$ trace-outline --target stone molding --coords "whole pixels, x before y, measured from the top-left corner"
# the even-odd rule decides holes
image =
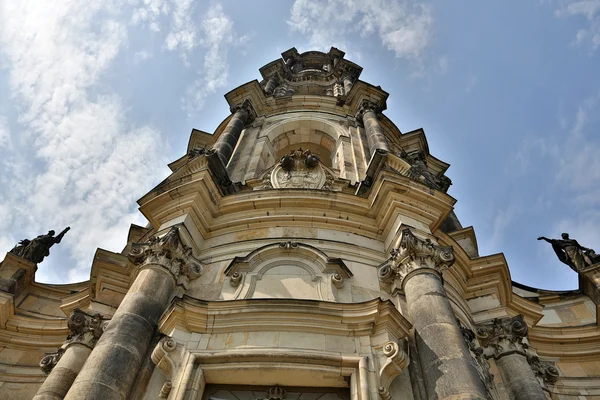
[[[164,235],[159,237],[155,236],[145,243],[133,243],[128,256],[129,260],[135,265],[139,266],[140,269],[151,266],[159,266],[165,269],[171,273],[177,284],[187,290],[190,281],[198,278],[202,273],[202,267],[200,262],[193,256],[191,248],[183,244],[180,236],[178,227],[173,227]]]
[[[249,100],[245,99],[243,102],[234,105],[230,107],[230,112],[233,114],[240,112],[244,113],[246,115],[246,119],[245,124],[252,122],[257,116],[257,114],[254,108]]]
[[[101,314],[89,314],[77,308],[74,309],[67,322],[70,333],[64,343],[55,353],[47,354],[39,363],[40,368],[48,375],[58,362],[68,347],[72,344],[80,344],[93,349],[98,340],[104,331],[109,321],[105,320]]]
[[[415,236],[409,228],[402,229],[402,235],[399,248],[392,250],[390,259],[380,266],[378,272],[379,280],[383,283],[394,286],[394,289],[402,289],[408,277],[425,272],[432,272],[441,277],[442,271],[449,268],[453,264],[455,259],[453,247],[436,245],[429,239],[422,239]]]
[[[360,104],[357,111],[355,116],[356,120],[361,121],[363,120],[363,117],[366,112],[371,111],[375,113],[376,114],[381,113],[382,109],[380,106],[373,102],[365,99]]]
[[[526,356],[529,345],[526,338],[528,333],[528,327],[522,315],[518,315],[514,317],[496,318],[489,323],[478,325],[476,331],[477,338],[484,349],[485,356],[488,358],[493,358],[497,359],[503,356],[518,353]]]

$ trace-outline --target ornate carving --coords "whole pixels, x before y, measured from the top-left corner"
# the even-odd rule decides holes
[[[392,250],[390,259],[379,268],[378,275],[380,281],[389,284],[394,283],[398,289],[402,287],[407,276],[414,271],[426,269],[435,271],[439,274],[453,264],[455,259],[452,246],[440,246],[436,245],[429,239],[421,239],[413,235],[409,227],[402,230],[402,237],[399,248]]]
[[[547,361],[542,361],[537,355],[532,352],[528,352],[527,359],[532,369],[535,373],[538,380],[543,388],[547,390],[547,385],[551,385],[557,382],[560,377],[560,373],[558,369],[553,362]]]
[[[425,152],[421,150],[411,154],[407,154],[403,149],[399,156],[411,165],[411,166],[407,174],[410,178],[419,181],[432,188],[446,192],[452,184],[451,180],[443,174],[435,175],[428,169]]]
[[[363,100],[360,105],[358,109],[356,114],[356,118],[358,121],[362,121],[363,119],[364,114],[369,111],[373,112],[377,114],[381,112],[381,107],[379,106],[375,103],[369,100]]]
[[[397,342],[389,341],[383,345],[382,350],[383,355],[385,358],[381,364],[379,371],[379,393],[382,400],[385,400],[389,394],[388,389],[393,380],[408,366],[409,362],[408,354],[401,348]]]
[[[240,112],[244,113],[246,115],[246,119],[245,123],[249,123],[253,121],[257,116],[257,115],[251,103],[248,99],[247,99],[242,102],[242,103],[234,105],[230,107],[230,112],[233,114]]]
[[[331,179],[328,186],[328,177],[326,172],[321,166],[319,162],[319,158],[310,151],[299,148],[283,156],[280,160],[279,165],[274,168],[271,174],[273,186],[280,188],[295,188],[322,189],[327,185],[326,191],[332,186],[333,177],[329,178]]]
[[[460,328],[471,355],[475,363],[478,374],[486,389],[488,400],[495,400],[491,393],[494,391],[494,376],[490,371],[490,367],[489,363],[485,357],[483,348],[477,346],[475,333],[471,329],[464,327],[459,321]]]
[[[200,263],[192,254],[192,249],[184,244],[181,240],[178,227],[172,227],[164,236],[151,238],[149,242],[141,243],[134,243],[128,255],[129,260],[136,265],[143,267],[149,265],[158,265],[166,269],[172,274],[178,285],[180,285],[186,290],[189,285],[189,281],[196,279],[202,274],[202,268]]]
[[[91,348],[93,348],[105,329],[108,321],[104,319],[101,314],[96,314],[92,315],[84,312],[76,308],[73,311],[67,322],[68,326],[71,331],[65,343],[67,345],[73,343],[79,343]]]
[[[58,362],[68,347],[72,344],[76,343],[81,344],[93,349],[98,340],[104,331],[109,321],[105,320],[101,314],[89,314],[77,308],[74,309],[67,322],[70,333],[62,346],[58,349],[56,353],[47,354],[40,362],[40,367],[47,375],[51,371]]]
[[[499,319],[494,319],[489,323],[477,326],[476,334],[479,341],[484,349],[485,356],[488,358],[499,358],[505,355],[516,353],[525,355],[529,345],[525,339],[528,332],[528,327],[522,315],[516,315],[518,316]]]
[[[342,276],[338,273],[334,273],[332,276],[332,282],[334,286],[338,289],[341,289],[344,285],[344,281]]]
[[[284,82],[275,88],[273,92],[273,97],[279,97],[292,96],[295,92],[294,88],[291,87],[291,86]]]
[[[43,357],[39,364],[40,367],[45,374],[49,374],[58,362],[62,356],[65,350],[61,346],[56,353],[47,354],[45,357]]]
[[[231,276],[230,279],[230,283],[232,287],[236,287],[239,286],[242,280],[243,275],[239,271],[235,271]]]
[[[267,399],[270,400],[284,400],[286,396],[286,391],[278,385],[267,390]]]
[[[296,248],[300,245],[296,242],[293,242],[289,241],[287,242],[283,242],[279,243],[279,247],[282,248],[289,250],[293,248]]]
[[[22,239],[10,252],[20,257],[37,264],[43,261],[44,258],[49,255],[49,249],[55,244],[60,243],[63,237],[70,228],[71,227],[67,227],[55,237],[55,230],[50,230],[46,235],[40,235],[33,239]]]
[[[192,159],[198,156],[203,155],[206,153],[206,148],[202,147],[197,147],[199,148],[194,148],[189,151],[187,155],[188,157],[188,158]]]

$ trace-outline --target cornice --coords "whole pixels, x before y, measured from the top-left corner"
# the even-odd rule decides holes
[[[337,303],[311,300],[289,299],[253,299],[209,302],[196,299],[185,295],[181,300],[176,301],[164,315],[159,324],[159,331],[168,334],[178,326],[190,332],[205,333],[217,333],[267,331],[307,332],[347,336],[350,331],[355,335],[370,335],[387,332],[397,339],[405,338],[412,327],[391,302],[376,299],[360,303]]]

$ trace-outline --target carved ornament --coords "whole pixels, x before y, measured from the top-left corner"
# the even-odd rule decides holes
[[[310,151],[299,148],[298,150],[294,150],[283,156],[280,160],[279,165],[275,166],[270,175],[271,182],[271,186],[275,188],[295,188],[314,189],[331,190],[334,179],[330,172],[323,168],[320,163],[319,158]]]
[[[376,114],[380,113],[381,111],[381,107],[375,103],[369,100],[363,100],[358,108],[356,115],[356,119],[361,122],[365,113],[370,111],[375,113]]]
[[[483,348],[477,345],[475,333],[470,329],[464,326],[458,322],[465,341],[469,349],[470,354],[474,361],[479,376],[486,390],[488,400],[495,400],[491,393],[495,391],[494,384],[494,376],[490,371],[490,365],[485,357]]]
[[[170,272],[178,284],[187,290],[190,281],[198,278],[202,273],[202,267],[199,261],[193,256],[191,248],[182,243],[178,227],[172,227],[166,234],[160,237],[152,237],[149,242],[141,243],[134,243],[128,255],[129,260],[133,263],[143,268],[150,266],[159,266]]]
[[[532,352],[528,352],[527,359],[539,382],[543,389],[547,389],[547,385],[552,385],[556,383],[560,377],[560,373],[558,369],[553,362],[540,360],[539,356],[538,356]]]
[[[378,391],[382,400],[389,400],[390,396],[389,392],[389,388],[392,382],[409,364],[409,356],[400,346],[397,342],[389,341],[382,346],[382,351],[384,358],[379,369],[379,386]]]
[[[433,271],[436,274],[440,276],[442,271],[450,267],[455,262],[454,251],[451,246],[442,246],[436,245],[429,239],[421,239],[415,236],[409,228],[405,228],[402,232],[402,236],[399,248],[392,250],[390,259],[379,268],[378,273],[379,280],[384,283],[393,285],[400,290],[409,275],[413,275],[419,272]]]
[[[499,358],[505,355],[516,353],[524,355],[529,347],[526,337],[528,332],[528,327],[522,315],[498,319],[493,319],[490,323],[478,325],[476,331],[476,335],[480,343],[484,349],[484,353],[487,358]]]
[[[58,362],[68,347],[72,344],[80,344],[93,349],[98,340],[104,331],[109,321],[104,319],[101,314],[89,314],[77,308],[74,309],[67,322],[70,333],[64,343],[55,353],[47,354],[39,363],[40,368],[47,374],[51,371]]]
[[[253,121],[257,116],[257,115],[250,101],[247,99],[241,103],[234,105],[230,107],[230,112],[233,114],[240,112],[244,114],[246,117],[245,123],[249,123]]]

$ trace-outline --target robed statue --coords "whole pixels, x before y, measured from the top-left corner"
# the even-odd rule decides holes
[[[44,257],[49,256],[49,249],[55,244],[60,243],[63,237],[70,228],[71,227],[67,227],[55,237],[55,230],[50,230],[46,235],[40,235],[33,239],[23,239],[9,252],[37,264],[43,261]]]
[[[582,246],[575,240],[570,238],[568,233],[562,233],[562,239],[549,239],[543,236],[538,238],[538,240],[544,240],[552,245],[552,247],[560,261],[566,264],[575,271],[578,272],[589,266],[600,262],[600,255],[597,255],[594,250]]]

